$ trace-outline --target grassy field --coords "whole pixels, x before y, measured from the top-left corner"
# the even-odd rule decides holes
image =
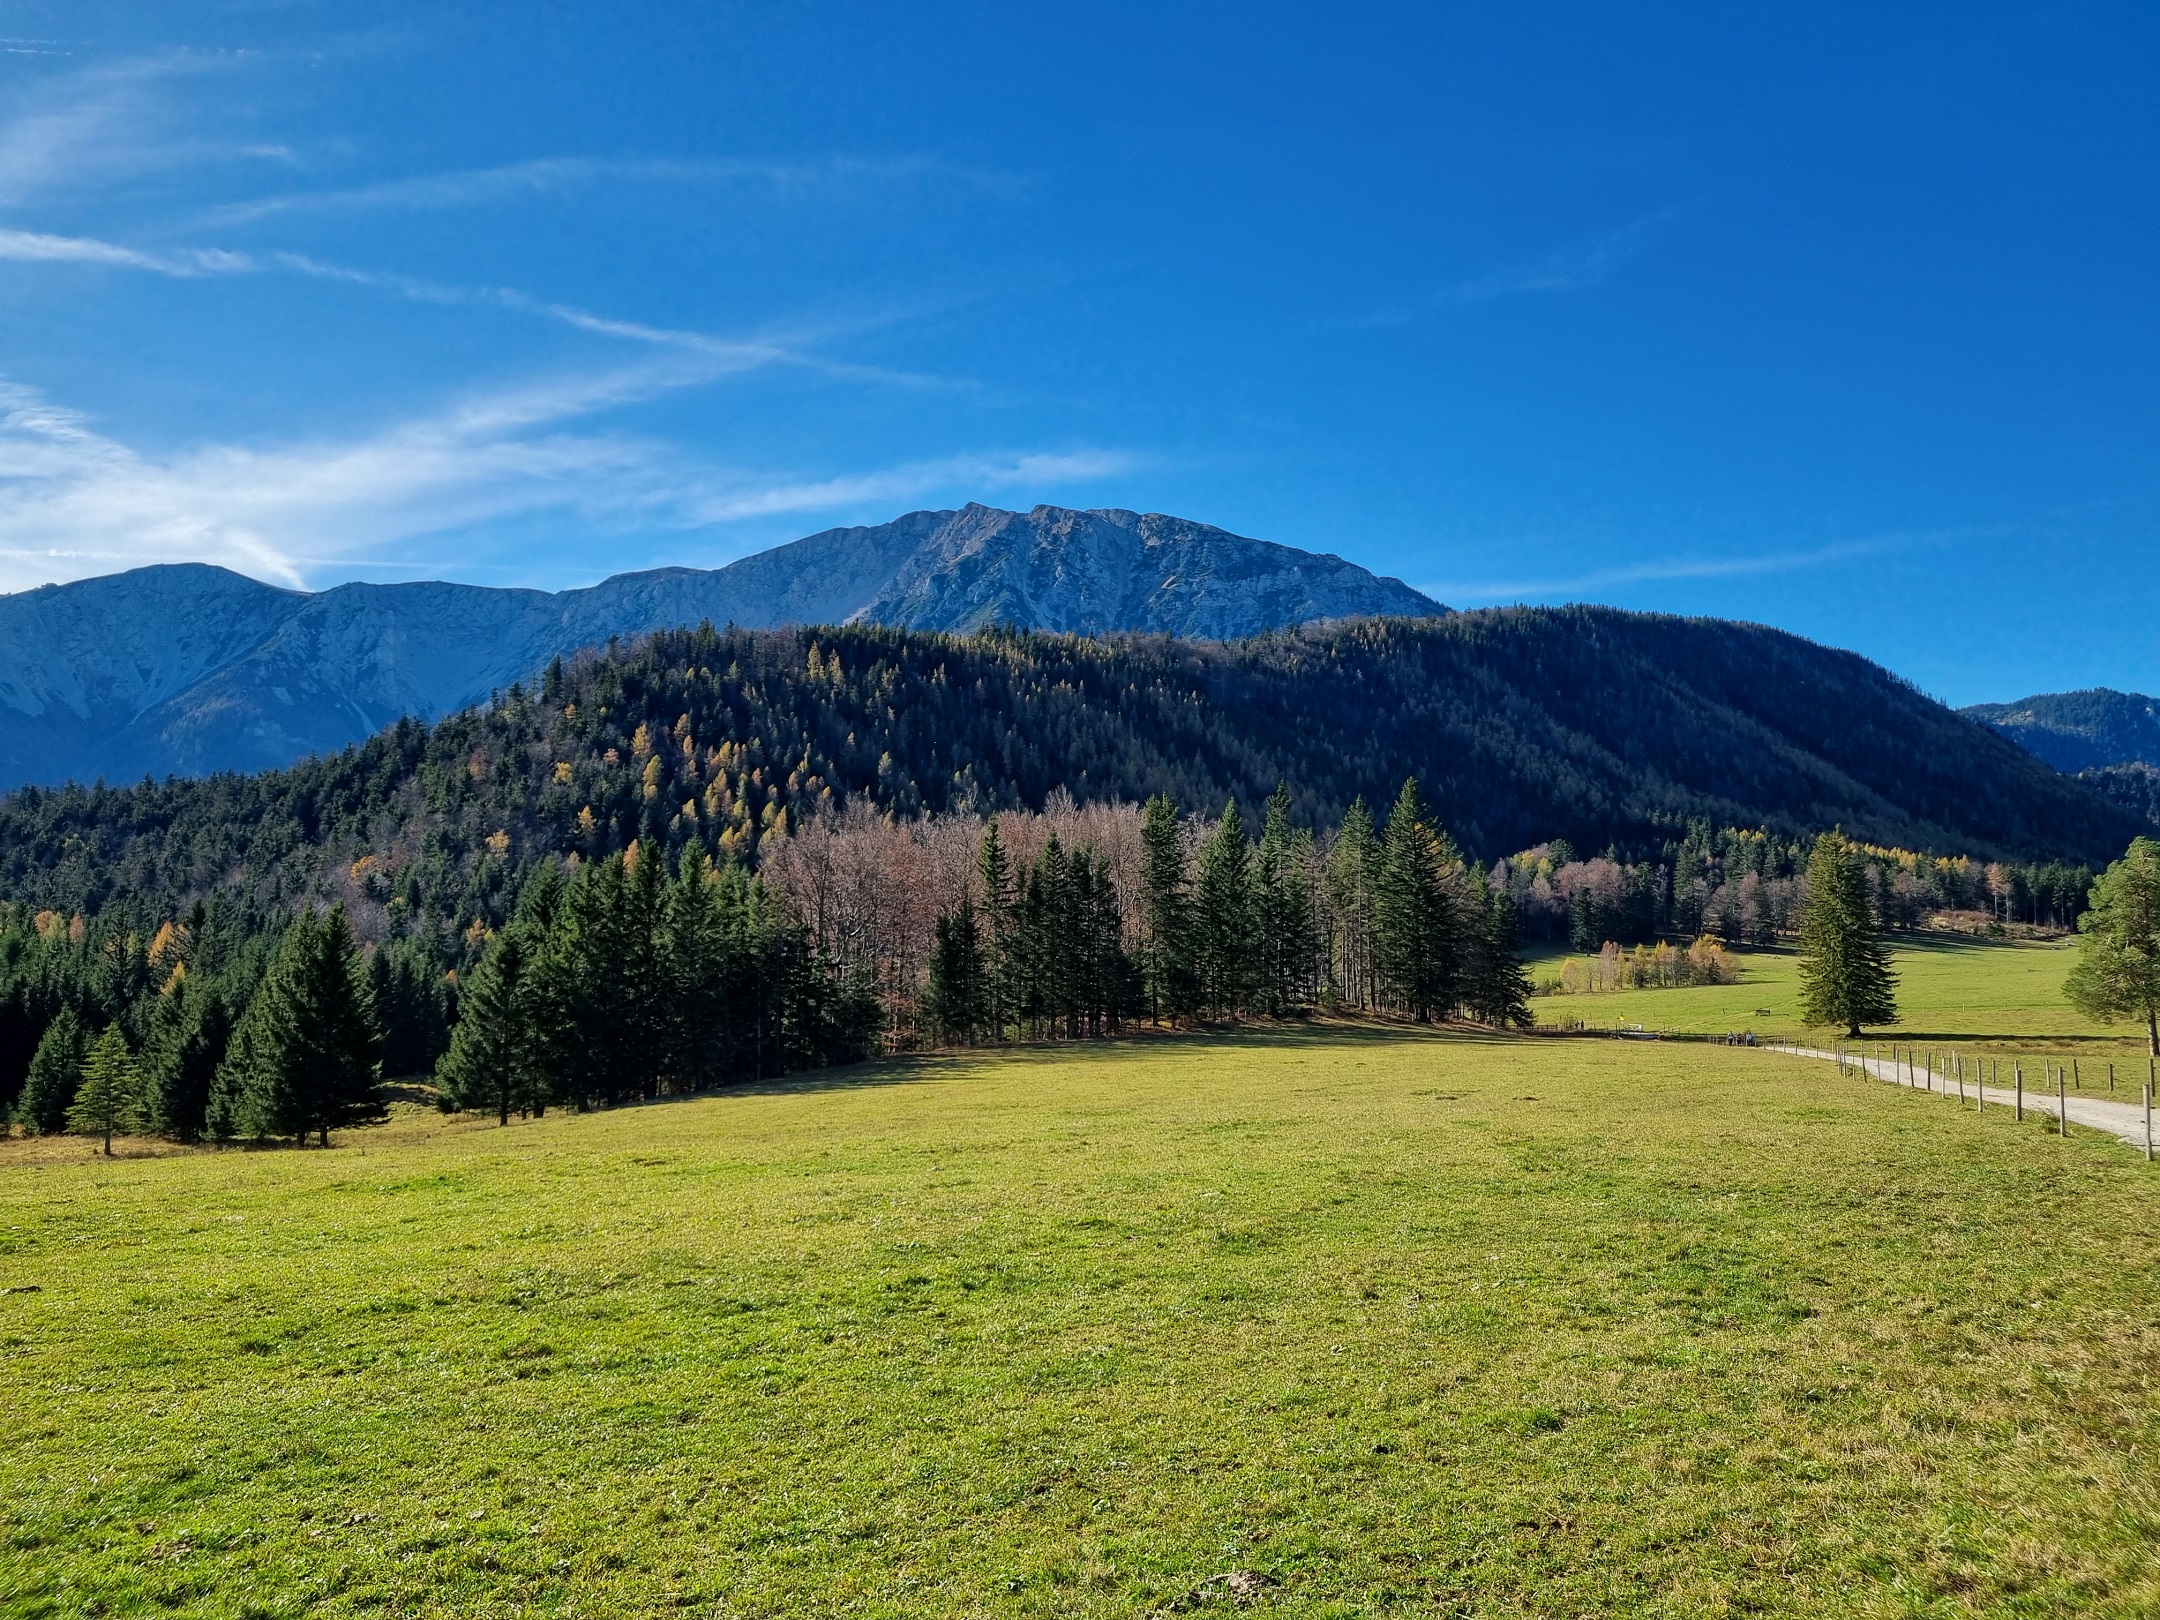
[[[328,1152],[199,1153],[95,1163],[80,1143],[0,1147],[0,1604],[8,1615],[233,1614],[1155,1615],[1211,1606],[1230,1570],[1261,1577],[1261,1611],[1289,1615],[2150,1615],[2160,1611],[2160,1173],[2114,1144],[1967,1112],[1766,1051],[1323,1028],[895,1063],[792,1087],[494,1128],[409,1112]]]
[[[2076,957],[2073,945],[1925,937],[1896,943],[1892,952],[1899,979],[1899,1024],[1880,1033],[1882,1039],[2083,1057],[2099,1063],[2103,1086],[2106,1061],[2116,1061],[2121,1075],[2144,1079],[2145,1036],[2135,1024],[2096,1025],[2068,1008],[2061,986]],[[1537,997],[1532,1007],[1541,1024],[1553,1025],[1579,1019],[1591,1024],[1639,1023],[1647,1028],[1711,1034],[1748,1029],[1782,1039],[1802,1034],[1797,955],[1789,948],[1737,952],[1744,976],[1738,985]],[[1567,952],[1542,952],[1533,960],[1533,977],[1556,977]]]

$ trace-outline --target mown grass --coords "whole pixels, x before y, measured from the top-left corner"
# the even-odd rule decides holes
[[[498,1128],[407,1116],[327,1152],[203,1153],[105,1163],[3,1150],[0,1213],[0,1603],[8,1614],[351,1614],[1140,1615],[1173,1612],[1221,1571],[1265,1576],[1264,1611],[1288,1615],[2149,1614],[2160,1611],[2159,1174],[2115,1143],[1967,1112],[1766,1051],[1322,1028],[892,1063],[802,1085]]]

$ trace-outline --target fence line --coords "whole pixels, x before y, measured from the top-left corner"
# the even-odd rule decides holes
[[[2071,1123],[2101,1131],[2141,1150],[2148,1161],[2155,1159],[2154,1115],[2156,1091],[2160,1091],[2160,1061],[2150,1060],[2138,1105],[2085,1095],[2072,1096],[2071,1081],[2081,1078],[2075,1060],[2067,1066],[2042,1057],[2042,1073],[2053,1094],[2044,1087],[2033,1095],[2033,1107],[2052,1118],[2059,1135],[2068,1136]],[[1789,1055],[1836,1062],[1841,1075],[1856,1073],[1907,1089],[1950,1098],[1953,1078],[1959,1105],[1966,1103],[1966,1054],[1906,1047],[1901,1054],[1897,1043],[1873,1043],[1873,1056],[1843,1041],[1827,1049],[1790,1042],[1768,1042],[1761,1047]],[[2000,1059],[1981,1054],[1971,1058],[1974,1112],[1985,1113],[1990,1078],[2001,1096]],[[2022,1121],[2027,1100],[2021,1059],[2011,1059],[2015,1117]],[[2110,1091],[2116,1079],[2110,1064]]]

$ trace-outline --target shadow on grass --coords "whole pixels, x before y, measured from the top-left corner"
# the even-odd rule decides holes
[[[1463,1045],[1521,1044],[1539,1037],[1454,1025],[1424,1025],[1380,1019],[1316,1018],[1311,1020],[1208,1026],[1192,1029],[1151,1029],[1110,1037],[961,1048],[894,1056],[756,1081],[627,1102],[591,1112],[612,1113],[742,1097],[789,1096],[930,1083],[968,1078],[990,1064],[1001,1068],[1144,1061],[1179,1052],[1313,1048],[1351,1044],[1374,1046],[1420,1043]]]

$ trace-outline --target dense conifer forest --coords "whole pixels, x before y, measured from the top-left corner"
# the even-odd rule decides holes
[[[374,1094],[351,1075],[434,1075],[450,1103],[501,1110],[601,1104],[842,1061],[880,1047],[1092,1035],[1152,1021],[1351,1007],[1510,1024],[1523,1016],[1516,939],[1768,941],[1797,926],[1808,833],[1835,821],[1868,844],[1871,900],[1886,927],[1912,927],[1947,909],[1996,926],[2069,922],[2091,877],[2081,861],[2001,858],[2120,848],[2129,818],[1859,659],[1744,626],[1578,610],[1519,610],[1428,623],[1358,622],[1227,645],[997,633],[967,639],[873,629],[670,633],[582,657],[432,727],[406,721],[358,748],[265,776],[20,792],[0,805],[0,1102],[33,1129],[62,1129],[93,1042],[117,1028],[139,1072],[142,1122],[172,1135],[284,1139],[361,1117]],[[314,1096],[314,1072],[349,1076]]]

